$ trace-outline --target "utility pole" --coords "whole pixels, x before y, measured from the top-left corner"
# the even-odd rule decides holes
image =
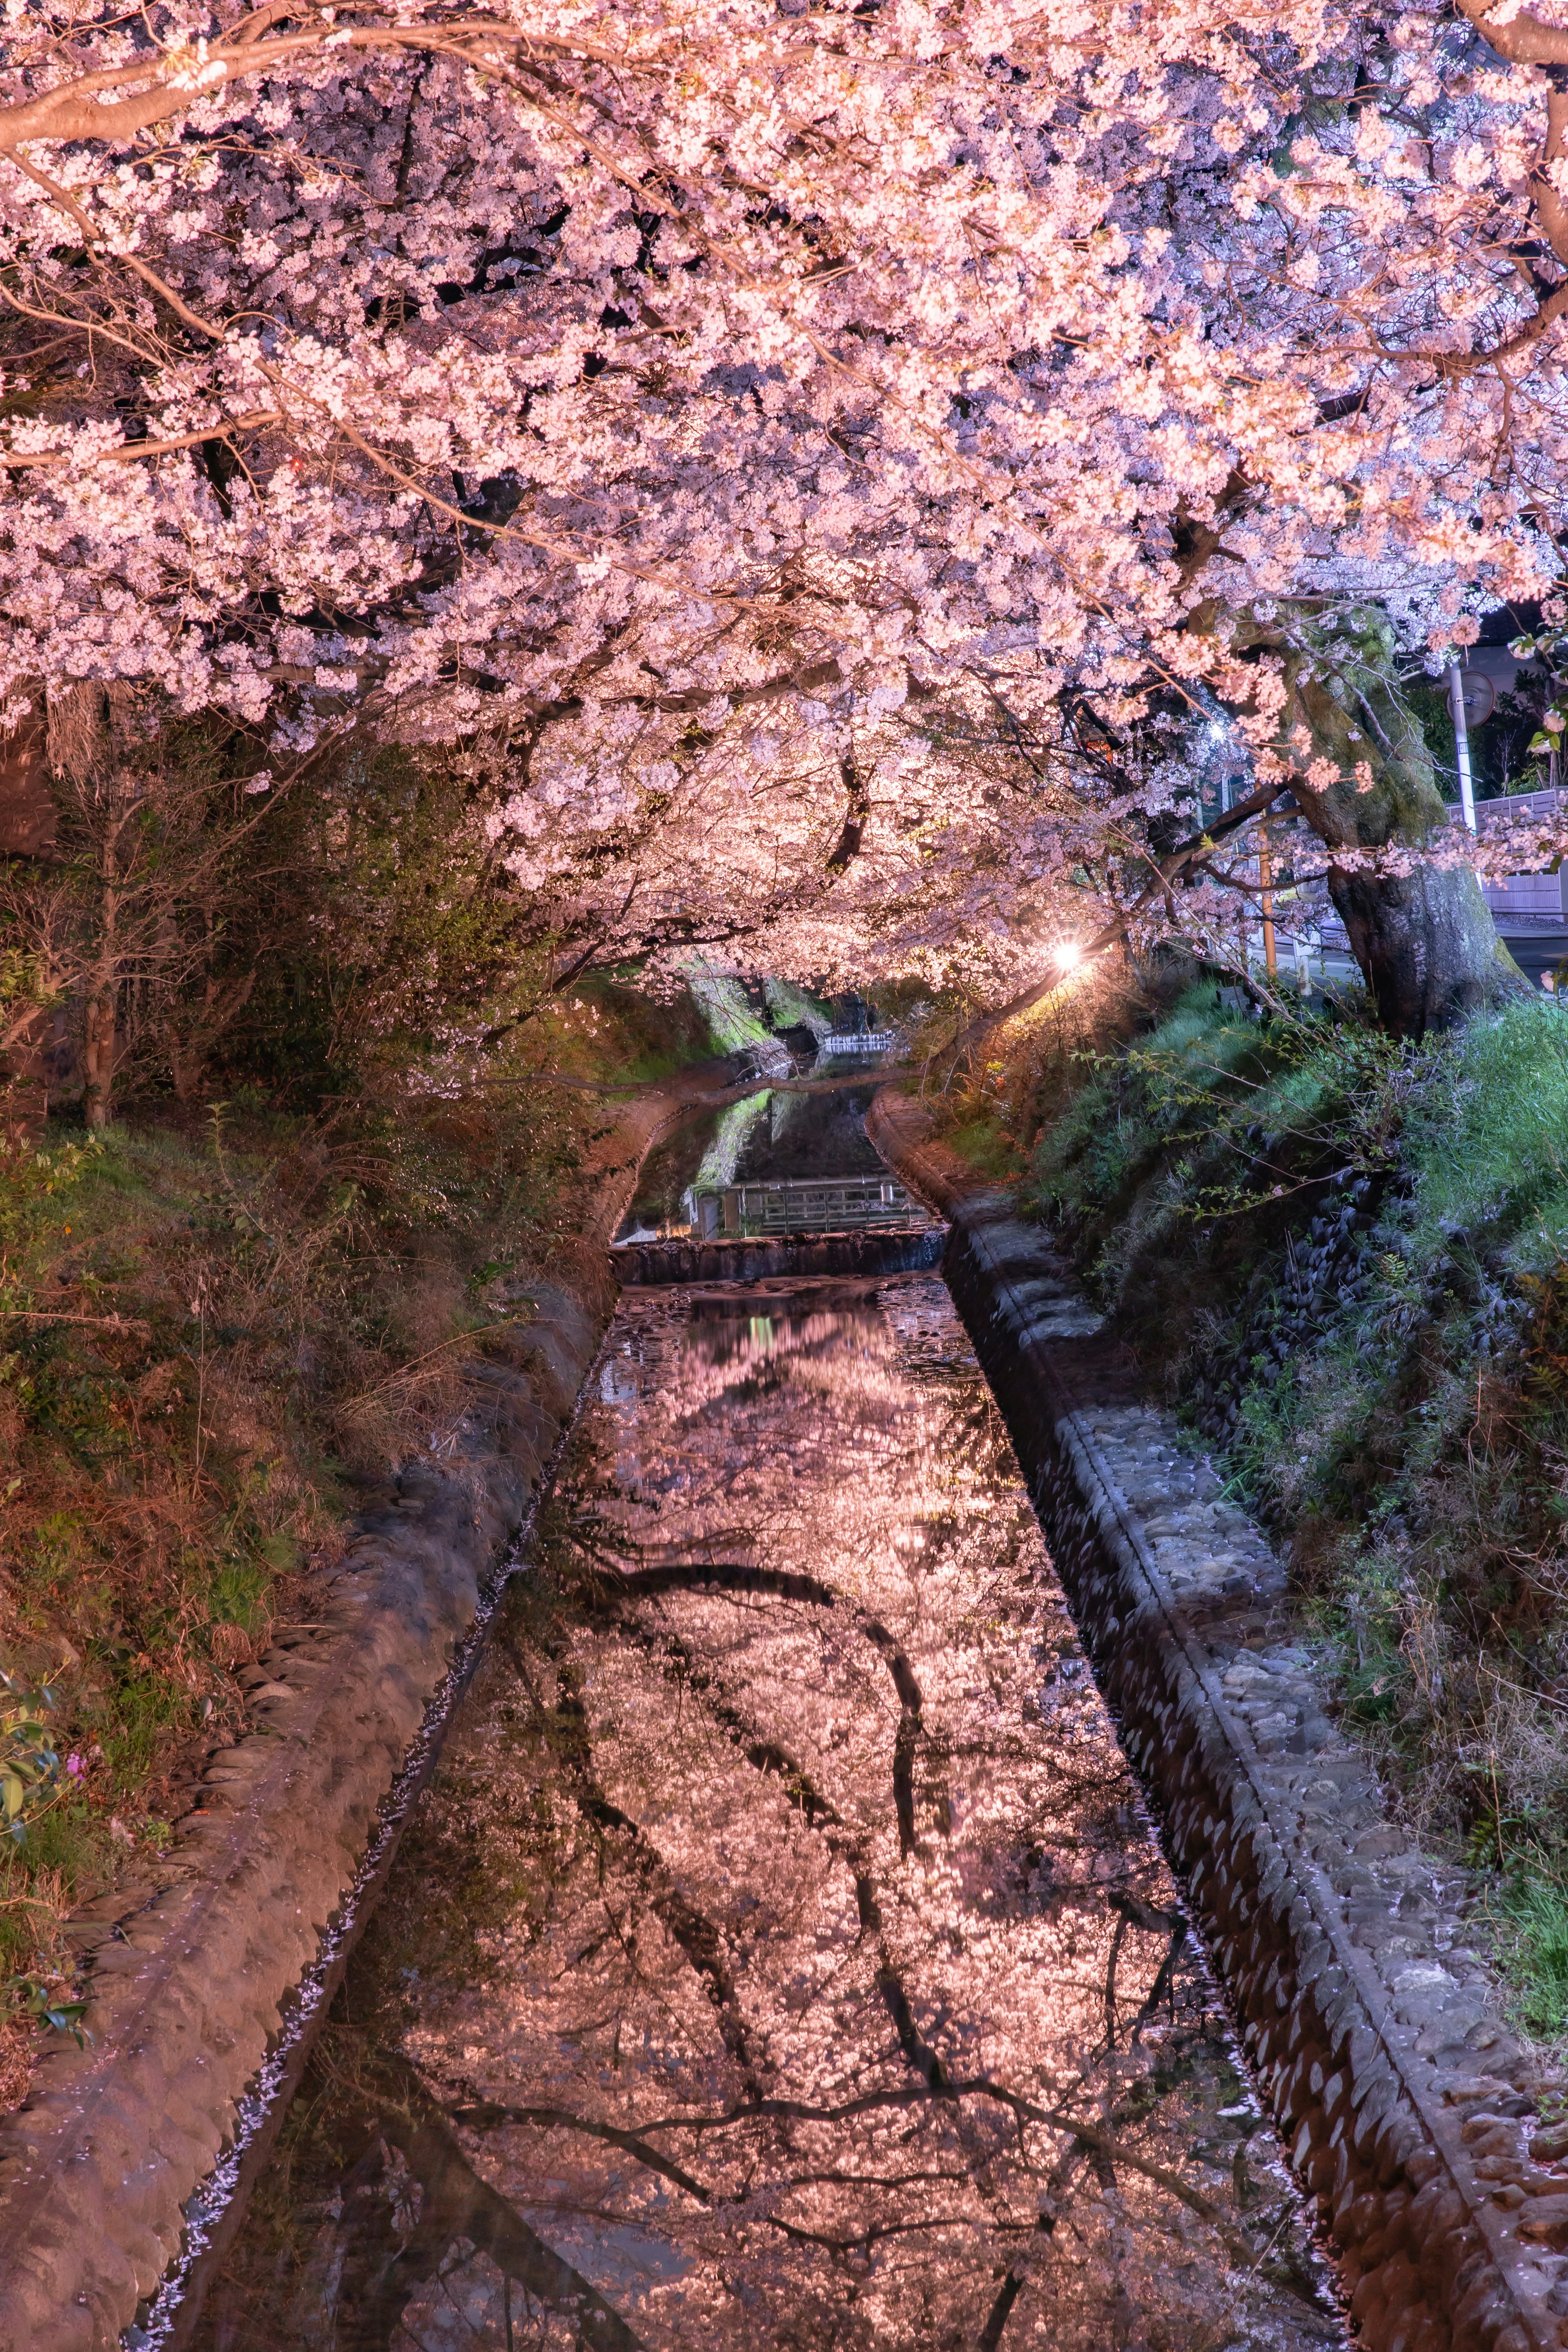
[[[1260,871],[1261,915],[1266,971],[1271,981],[1277,976],[1276,940],[1273,915],[1272,882],[1269,821],[1266,814],[1260,823]]]
[[[1464,824],[1473,836],[1477,830],[1468,729],[1464,702],[1463,676],[1459,663],[1453,661],[1448,668],[1450,703],[1455,732],[1456,753]]]

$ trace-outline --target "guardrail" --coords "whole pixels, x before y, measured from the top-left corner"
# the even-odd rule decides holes
[[[925,1212],[901,1184],[884,1176],[785,1180],[690,1190],[691,1234],[695,1240],[809,1233],[841,1232],[926,1223]]]
[[[1511,794],[1490,800],[1477,800],[1474,804],[1479,832],[1486,832],[1490,824],[1505,815],[1522,814],[1537,818],[1558,814],[1568,798],[1561,788],[1550,788],[1529,793]],[[1463,823],[1463,811],[1458,803],[1449,805],[1450,822]]]
[[[1483,897],[1495,919],[1523,921],[1527,930],[1568,927],[1568,861],[1566,857],[1555,871],[1518,874],[1481,882]],[[1544,819],[1568,814],[1568,791],[1553,787],[1532,793],[1512,794],[1475,803],[1478,834],[1482,835],[1508,818]],[[1348,950],[1348,937],[1331,906],[1317,910],[1314,924],[1323,948],[1341,952]],[[1448,805],[1448,821],[1461,827],[1465,820],[1458,803]],[[1289,919],[1280,910],[1275,919],[1289,929]]]
[[[892,1052],[897,1041],[895,1033],[890,1029],[864,1032],[830,1033],[818,1040],[818,1055],[855,1055],[880,1056]]]

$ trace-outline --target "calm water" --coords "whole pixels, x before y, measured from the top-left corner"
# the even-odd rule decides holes
[[[621,1238],[685,1231],[688,1218],[685,1189],[695,1184],[717,1185],[825,1176],[885,1175],[886,1170],[864,1133],[863,1118],[879,1082],[873,1077],[864,1084],[815,1096],[778,1090],[763,1091],[727,1108],[718,1118],[693,1118],[650,1155],[640,1171],[635,1196],[621,1228]]]
[[[536,1565],[517,1580],[492,1643],[204,2325],[204,2352],[715,2347],[713,2352],[1210,2352],[1343,2342],[1275,2144],[1237,2073],[1226,2025],[1083,1659],[996,1413],[940,1281],[924,1275],[876,1285],[627,1295]]]

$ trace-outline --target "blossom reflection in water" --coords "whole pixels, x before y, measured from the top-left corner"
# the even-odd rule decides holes
[[[206,2321],[209,2352],[288,2342],[324,2347],[754,2347],[758,2352],[1297,2348],[1342,2341],[1290,2182],[1235,2067],[1224,2020],[1078,1644],[999,1423],[938,1280],[626,1297],[536,1571],[518,1580],[276,2164]]]

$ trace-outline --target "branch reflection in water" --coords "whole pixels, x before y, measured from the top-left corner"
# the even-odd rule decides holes
[[[604,2347],[764,2352],[1095,2352],[1316,2347],[1343,2341],[1289,2176],[1235,2066],[1224,2019],[1079,1647],[1001,1426],[939,1280],[627,1297],[534,1569],[517,1581],[228,2267],[208,2300],[202,2352]]]

